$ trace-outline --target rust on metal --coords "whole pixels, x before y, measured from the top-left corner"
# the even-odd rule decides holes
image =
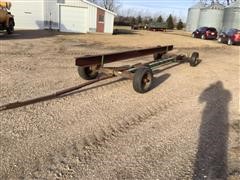
[[[120,52],[94,56],[89,56],[77,57],[75,62],[76,66],[83,66],[83,67],[95,65],[101,65],[103,62],[104,64],[128,59],[133,58],[149,55],[156,53],[161,54],[166,53],[169,51],[173,50],[173,45],[168,45],[170,46],[159,46],[151,48],[127,51]]]
[[[74,91],[80,89],[84,87],[95,83],[101,81],[115,77],[116,76],[110,75],[108,76],[100,77],[94,80],[89,81],[85,83],[81,84],[80,85],[69,88],[62,90],[56,92],[48,95],[38,97],[23,101],[18,101],[11,103],[10,103],[0,106],[0,111],[11,109],[14,109],[19,107],[26,106],[31,104],[35,104],[36,103],[53,99],[61,96]]]
[[[74,91],[95,83],[118,76],[130,79],[134,79],[135,75],[134,74],[139,68],[144,67],[150,68],[152,71],[159,67],[163,65],[167,65],[170,63],[178,63],[172,67],[173,67],[179,64],[187,62],[192,66],[198,65],[201,61],[199,58],[199,53],[195,52],[190,57],[183,55],[179,55],[171,54],[161,55],[173,50],[173,46],[171,45],[169,46],[160,46],[153,48],[144,49],[128,51],[118,53],[114,53],[97,56],[87,56],[76,58],[76,65],[86,67],[94,67],[98,69],[99,73],[105,74],[105,75],[76,86],[61,90],[51,94],[30,99],[23,101],[18,101],[0,106],[0,111],[16,108],[40,102],[49,100],[60,97]],[[126,65],[118,67],[103,67],[102,64],[109,63],[117,61],[148,55],[155,54],[155,58],[157,55],[159,59],[155,59],[152,61],[145,63],[139,63],[132,65]],[[150,82],[150,79],[147,77],[143,79],[144,83]],[[169,68],[169,67],[164,70]]]

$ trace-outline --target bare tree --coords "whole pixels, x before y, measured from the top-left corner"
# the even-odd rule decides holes
[[[102,2],[103,7],[106,9],[113,11],[117,11],[120,7],[121,6],[118,0],[101,0]]]
[[[98,4],[98,0],[88,0],[88,1],[93,3]]]
[[[227,5],[230,5],[230,1],[231,3],[237,1],[235,0],[225,0],[227,1]]]
[[[235,2],[236,0],[210,0],[211,3],[214,3],[214,2],[220,2],[224,4],[230,5],[230,3],[232,3]],[[206,4],[209,0],[204,0]],[[202,0],[203,1],[203,0]]]
[[[118,0],[87,0],[93,3],[97,4],[103,7],[108,10],[115,11],[116,11],[120,8],[120,4]]]

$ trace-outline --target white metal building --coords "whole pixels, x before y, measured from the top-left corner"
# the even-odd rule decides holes
[[[16,28],[23,29],[58,29],[63,32],[74,32],[78,33],[97,32],[112,33],[113,31],[114,17],[116,14],[97,5],[89,2],[86,0],[30,0],[26,1],[18,0],[10,0],[12,4],[11,12],[15,17]]]

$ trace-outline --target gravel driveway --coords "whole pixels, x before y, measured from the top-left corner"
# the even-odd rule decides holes
[[[130,49],[160,45],[174,44],[179,52],[188,53],[195,51],[199,51],[202,62],[199,66],[193,68],[186,64],[173,67],[161,67],[159,72],[155,74],[154,87],[151,91],[143,95],[137,93],[132,89],[132,81],[118,78],[104,81],[54,100],[42,102],[15,109],[0,112],[0,179],[168,179],[239,179],[240,175],[239,116],[239,72],[240,46],[229,46],[212,41],[206,41],[191,38],[188,34],[181,32],[166,33],[160,32],[148,32],[140,31],[132,35],[118,35],[114,36],[94,34],[80,35],[41,31],[18,31],[12,36],[0,35],[0,105],[13,101],[22,100],[54,92],[61,89],[85,82],[78,76],[74,62],[74,57],[90,54],[113,52]],[[134,60],[134,63],[152,60],[152,55]],[[133,63],[129,60],[123,63],[114,63],[116,65]]]

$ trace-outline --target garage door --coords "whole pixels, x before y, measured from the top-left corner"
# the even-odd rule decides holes
[[[70,32],[83,33],[87,33],[88,29],[87,18],[87,8],[74,7],[66,6],[61,6],[60,9],[60,31],[65,32]]]
[[[44,26],[43,6],[43,3],[40,1],[22,1],[12,0],[12,7],[10,11],[14,16],[15,20],[16,28],[27,29],[42,29]]]

